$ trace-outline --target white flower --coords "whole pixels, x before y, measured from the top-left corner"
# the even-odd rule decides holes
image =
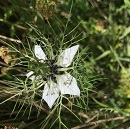
[[[64,73],[66,74],[58,75],[60,74],[55,74],[55,77],[56,81],[55,83],[51,77],[47,79],[47,81],[44,87],[43,94],[42,98],[44,99],[50,108],[52,108],[53,105],[56,100],[59,96],[60,92],[62,94],[68,94],[73,95],[80,96],[80,89],[78,87],[76,79],[68,73]],[[56,66],[61,66],[59,67],[65,68],[71,65],[73,59],[79,47],[79,45],[77,45],[70,48],[65,49],[67,50],[62,51],[58,57],[58,59],[56,63]],[[39,45],[35,45],[34,50],[35,56],[41,61],[39,62],[43,62],[47,60],[47,58],[45,54]],[[32,80],[34,80],[35,76],[33,71],[31,71],[25,75],[30,78]]]

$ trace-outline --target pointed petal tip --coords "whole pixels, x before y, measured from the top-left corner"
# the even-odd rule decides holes
[[[46,61],[46,56],[40,45],[35,45],[34,47],[34,51],[35,55],[38,59],[42,60],[42,63],[45,59]]]
[[[49,102],[43,95],[42,98],[46,103],[50,109],[52,108],[54,103]]]
[[[52,108],[56,100],[59,96],[59,90],[56,83],[52,81],[48,81],[50,82],[46,83],[44,87],[42,99],[48,104],[49,108]]]
[[[77,92],[77,96],[80,97],[80,89],[78,94]]]
[[[72,62],[74,57],[78,50],[79,46],[80,45],[76,45],[74,46],[73,46],[62,51],[58,57],[58,65],[59,65],[63,67],[69,67],[67,66],[71,65]]]
[[[78,48],[79,48],[79,45],[74,45],[76,46],[72,46]]]
[[[45,97],[46,96],[42,96],[42,98],[47,104],[50,109],[53,107],[53,103],[49,102]]]
[[[25,75],[28,77],[30,76],[35,72],[31,71]]]
[[[74,95],[80,97],[80,90],[77,86],[77,89]]]
[[[77,51],[79,49],[79,45],[74,45],[76,46],[72,46],[71,49],[75,49]]]
[[[34,47],[39,47],[39,45],[35,45]]]
[[[39,45],[35,45],[34,48],[34,52],[38,50],[36,49],[42,49]]]
[[[68,73],[66,74],[65,74],[57,76],[57,81],[60,88],[61,94],[68,94],[73,95],[80,96],[80,90],[77,84],[77,82],[75,78]]]
[[[80,90],[77,84],[77,88],[76,91],[74,95],[78,97],[80,97]],[[76,89],[76,86],[75,87]]]
[[[48,103],[49,108],[51,109],[53,106],[53,104],[49,105]]]

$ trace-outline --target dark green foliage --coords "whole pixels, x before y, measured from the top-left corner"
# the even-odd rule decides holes
[[[48,40],[51,44],[54,49],[54,53],[58,54],[57,50],[59,47],[61,42],[64,43],[64,47],[68,46],[72,43],[71,39],[74,38],[74,42],[78,43],[80,46],[80,51],[85,51],[84,48],[88,47],[87,53],[83,55],[79,64],[78,70],[84,78],[79,78],[81,77],[76,74],[80,84],[86,87],[86,89],[88,92],[84,98],[85,101],[87,101],[87,105],[85,109],[80,108],[74,108],[76,115],[80,112],[83,112],[87,114],[89,118],[90,118],[96,115],[92,112],[97,110],[99,114],[92,120],[94,121],[107,118],[112,118],[122,116],[129,116],[130,110],[130,40],[130,4],[129,0],[75,0],[71,1],[71,0],[56,1],[50,0],[48,5],[47,0],[43,1],[49,6],[52,6],[52,1],[54,5],[51,11],[45,13],[47,17],[40,13],[44,11],[44,9],[40,12],[37,10],[39,10],[35,0],[0,0],[0,47],[4,45],[1,40],[7,41],[8,38],[19,39],[27,46],[27,37],[33,36],[39,38],[35,42],[39,43],[41,39],[40,35],[44,35]],[[36,106],[33,102],[29,102],[29,105],[21,99],[19,103],[16,98],[14,98],[5,103],[0,106],[0,126],[4,126],[11,123],[15,126],[19,127],[19,129],[25,128],[26,129],[37,129],[41,127],[41,123],[48,113],[48,111],[44,111],[42,108],[43,105],[38,102]],[[8,67],[8,63],[7,65],[0,55],[0,80],[0,93],[1,93],[0,98],[1,102],[11,96],[7,94],[1,92],[5,87],[7,88],[7,84],[2,82],[4,79],[12,80],[12,74],[10,70],[4,73],[4,76],[2,72],[2,67]],[[81,124],[69,111],[63,110],[63,114],[62,118],[67,127],[70,128]],[[128,119],[124,119],[124,120],[105,122],[100,123],[100,125],[94,128],[100,129],[110,129],[115,126]],[[56,113],[48,121],[46,128],[49,129],[56,117]],[[57,121],[52,128],[59,128],[59,123]],[[36,27],[42,34],[38,34],[32,27]],[[85,123],[86,119],[80,115],[77,117],[81,117],[82,122]],[[11,116],[10,115],[16,102],[18,105],[16,104],[15,110]],[[33,47],[32,43],[34,39],[29,38],[28,40],[31,42],[31,47]],[[40,114],[37,110],[38,107],[41,111]],[[63,42],[63,34],[66,35]],[[27,108],[23,116],[23,113],[25,108]],[[16,114],[19,114],[16,119],[15,120]],[[19,49],[24,49],[24,48],[20,46]],[[13,42],[16,46],[17,42]],[[20,109],[21,105],[24,108]],[[44,108],[48,110],[46,106]],[[30,119],[27,118],[30,115]],[[31,116],[30,113],[30,109],[31,111]],[[5,36],[4,38],[1,36]],[[83,105],[85,104],[81,102]]]

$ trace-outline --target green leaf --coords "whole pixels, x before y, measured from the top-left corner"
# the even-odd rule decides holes
[[[108,106],[109,108],[109,106],[96,100],[96,99],[92,97],[92,98],[96,104],[97,103],[99,106],[107,108]]]
[[[120,38],[121,39],[122,39],[127,36],[130,32],[130,26],[127,28],[126,28],[123,34]]]
[[[110,54],[111,52],[112,51],[108,50],[106,51],[96,58],[96,60],[98,60],[103,58]]]
[[[125,5],[129,8],[130,8],[130,1],[128,0],[124,0]]]

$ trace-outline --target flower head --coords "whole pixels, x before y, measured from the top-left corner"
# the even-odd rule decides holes
[[[50,66],[45,68],[47,69],[45,69],[41,67],[43,71],[43,78],[46,82],[44,88],[42,97],[46,102],[51,109],[53,105],[56,100],[59,96],[60,92],[62,94],[68,94],[73,95],[80,96],[80,90],[78,87],[76,79],[68,73],[60,73],[60,69],[62,69],[66,68],[71,65],[71,64],[76,53],[78,51],[79,45],[74,46],[70,48],[68,48],[61,52],[58,57],[57,60],[47,59],[47,58],[44,52],[40,46],[39,45],[35,45],[34,47],[34,51],[35,55],[41,64],[42,62],[44,66],[46,64],[48,64]],[[31,71],[25,75],[30,78],[32,80],[34,80],[35,77],[38,81],[39,80],[38,78],[42,79],[41,78],[42,74],[38,75],[35,75],[34,71]]]

